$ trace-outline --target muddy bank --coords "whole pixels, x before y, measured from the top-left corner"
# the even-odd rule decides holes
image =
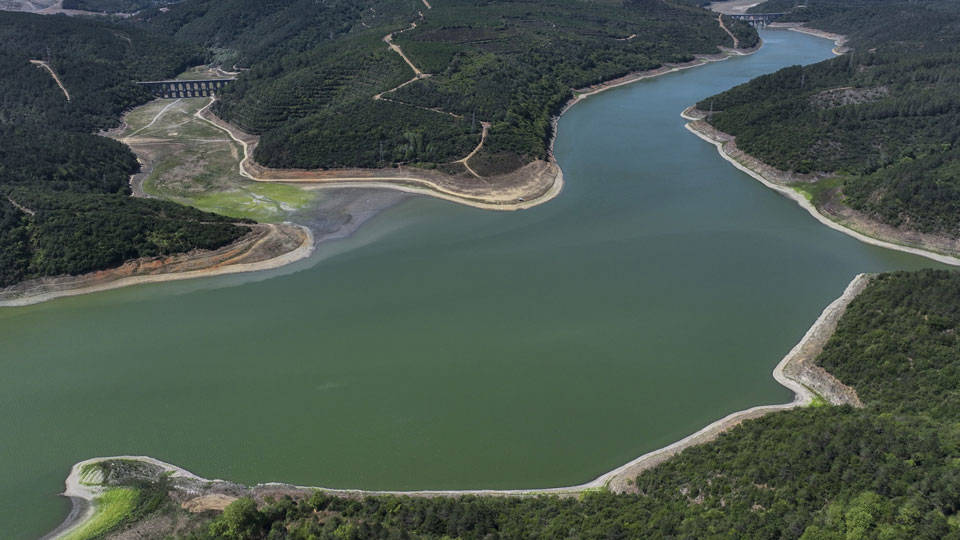
[[[74,276],[65,276],[42,278],[26,281],[0,290],[0,307],[23,306],[42,302],[56,298],[98,292],[132,285],[255,271],[276,268],[307,257],[314,249],[313,233],[308,229],[298,225],[286,223],[249,225],[251,232],[233,243],[216,250],[199,250],[167,256],[135,259],[115,268]]]
[[[832,201],[818,207],[789,185],[798,182],[809,182],[817,180],[816,176],[783,171],[771,166],[744,152],[737,147],[734,136],[718,130],[705,121],[706,113],[690,106],[680,115],[688,121],[686,128],[701,138],[715,145],[722,157],[763,184],[794,201],[824,225],[849,235],[865,243],[922,256],[949,265],[960,266],[960,238],[954,238],[898,229],[877,221],[840,203],[835,193]]]

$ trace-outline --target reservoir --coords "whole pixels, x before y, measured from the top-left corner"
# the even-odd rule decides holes
[[[349,238],[321,244],[312,258],[275,271],[135,287],[0,311],[0,524],[6,538],[33,538],[55,527],[66,514],[70,503],[57,496],[73,463],[96,456],[149,455],[207,477],[250,483],[275,481],[348,488],[531,488],[583,483],[644,453],[673,442],[734,411],[756,405],[789,401],[792,394],[773,380],[770,371],[857,273],[935,266],[927,259],[866,245],[822,225],[797,206],[731,166],[711,146],[685,130],[679,112],[700,99],[788,65],[810,63],[830,57],[831,42],[790,31],[766,31],[760,52],[632,84],[591,97],[562,116],[555,154],[566,175],[563,193],[547,204],[521,212],[489,212],[426,198],[409,198],[374,217]]]

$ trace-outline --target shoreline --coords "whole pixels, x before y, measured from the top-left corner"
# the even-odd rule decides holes
[[[111,290],[129,286],[275,269],[308,257],[314,250],[314,238],[311,229],[300,225],[282,224],[291,231],[296,231],[302,236],[298,247],[265,259],[249,262],[241,262],[274,235],[279,234],[278,225],[264,225],[269,231],[256,238],[242,238],[233,243],[216,250],[174,255],[166,259],[183,257],[173,264],[187,266],[206,257],[214,257],[221,252],[225,257],[221,260],[213,259],[208,266],[194,269],[144,274],[123,275],[124,269],[135,272],[144,267],[150,270],[155,263],[160,262],[160,269],[171,265],[160,258],[139,259],[125,262],[123,266],[74,276],[61,276],[28,281],[0,290],[0,308],[29,306],[58,298],[82,295]],[[241,253],[232,253],[240,247],[245,248]],[[121,275],[111,275],[118,271]]]
[[[259,138],[218,117],[210,111],[214,99],[196,113],[196,117],[223,131],[243,148],[243,156],[239,165],[239,174],[251,181],[308,185],[309,189],[365,187],[396,190],[407,193],[424,195],[481,209],[507,211],[527,209],[548,202],[560,194],[564,183],[563,172],[554,156],[554,144],[557,137],[560,117],[577,103],[588,97],[620,86],[734,57],[752,54],[763,46],[762,40],[750,49],[734,49],[718,46],[720,53],[709,55],[696,55],[694,60],[681,64],[665,64],[658,68],[630,73],[621,77],[583,89],[572,89],[574,95],[551,120],[553,131],[548,148],[548,160],[537,160],[498,178],[533,177],[536,189],[533,195],[524,190],[530,186],[494,189],[484,193],[450,184],[456,176],[425,170],[399,167],[395,169],[336,169],[328,170],[272,169],[256,163],[252,155]],[[536,180],[545,173],[553,175],[552,181],[544,188],[544,182]],[[486,180],[499,177],[479,177],[489,187]],[[286,179],[278,175],[289,175]]]
[[[929,250],[919,247],[897,243],[890,239],[873,237],[839,223],[823,213],[809,200],[802,194],[788,186],[782,184],[742,162],[732,155],[726,145],[736,139],[731,135],[716,130],[703,121],[704,116],[697,116],[695,106],[690,106],[680,114],[687,121],[685,128],[700,138],[714,145],[721,156],[735,167],[774,191],[795,202],[823,225],[852,237],[864,243],[892,250],[918,255],[934,261],[953,266],[960,266],[960,257]],[[764,164],[760,160],[750,157],[759,164]]]
[[[783,23],[773,22],[768,25],[768,28],[775,29],[784,29],[817,37],[834,41],[834,47],[831,52],[838,56],[844,54],[850,50],[844,45],[848,40],[847,36],[817,29],[805,26],[805,23]]]
[[[434,171],[399,167],[394,169],[349,169],[327,170],[273,169],[257,164],[253,159],[252,150],[258,143],[259,137],[245,132],[208,111],[215,100],[211,99],[209,103],[196,113],[196,117],[223,131],[243,148],[243,156],[239,162],[239,175],[256,182],[305,185],[312,189],[335,188],[371,188],[390,189],[413,194],[424,195],[481,209],[507,211],[527,209],[552,200],[563,190],[563,173],[552,156],[549,161],[537,160],[499,178],[519,177],[533,182],[533,186],[515,183],[510,188],[482,191],[490,186],[484,179],[483,186],[472,190],[456,186],[453,180],[458,177]],[[549,178],[549,184],[544,181],[545,177]],[[491,180],[499,177],[484,177]]]
[[[714,55],[696,55],[695,60],[682,64],[667,64],[655,69],[636,72],[584,89],[573,89],[574,95],[551,120],[553,132],[548,148],[549,157],[547,161],[531,162],[512,174],[539,165],[540,170],[533,172],[535,177],[552,174],[553,178],[546,188],[529,200],[514,193],[503,199],[485,199],[445,188],[431,178],[416,176],[376,176],[380,172],[392,170],[368,169],[357,170],[367,176],[339,176],[335,173],[326,178],[298,178],[276,179],[258,177],[247,170],[246,162],[253,163],[251,145],[255,146],[254,136],[246,134],[208,111],[215,99],[195,113],[196,117],[223,131],[243,148],[244,155],[239,161],[238,167],[240,175],[253,181],[305,185],[305,189],[352,188],[387,189],[412,194],[428,196],[481,209],[508,211],[527,209],[550,201],[562,192],[564,181],[563,172],[554,156],[554,145],[558,135],[560,117],[580,101],[608,90],[640,81],[730,58],[752,54],[763,46],[762,39],[754,48],[739,50],[719,47],[722,52]],[[74,287],[68,284],[60,291],[44,291],[43,277],[37,286],[27,285],[27,290],[11,299],[3,299],[3,290],[0,290],[0,307],[18,307],[36,304],[62,297],[96,293],[128,286],[274,269],[308,257],[314,249],[312,233],[307,227],[300,226],[311,239],[292,252],[261,262],[227,267],[114,278],[105,282],[86,285],[81,283],[94,278],[95,272],[78,276],[59,276],[45,279],[76,281]],[[118,270],[133,261],[126,261],[123,265],[106,271]],[[10,290],[22,285],[23,282],[6,289]]]
[[[338,489],[271,482],[241,488],[250,494],[261,495],[321,491],[328,495],[344,497],[356,497],[386,495],[417,497],[449,497],[474,496],[521,497],[546,495],[563,496],[576,496],[586,492],[606,489],[616,493],[630,493],[633,480],[638,474],[662,463],[687,448],[709,442],[746,420],[758,418],[766,414],[810,405],[817,396],[832,404],[861,406],[854,390],[845,386],[822,368],[816,365],[815,361],[834,332],[847,307],[868,285],[873,276],[859,273],[848,285],[842,294],[825,308],[797,344],[778,363],[771,374],[775,380],[795,394],[789,403],[756,406],[732,413],[669,445],[649,452],[586,483],[565,487],[521,489],[410,490],[406,491],[348,489]],[[80,475],[83,468],[91,464],[113,460],[134,460],[157,466],[173,477],[195,481],[187,488],[194,500],[227,492],[236,492],[239,485],[225,480],[203,478],[183,468],[146,456],[115,456],[86,459],[74,465],[66,480],[63,495],[72,499],[72,510],[62,524],[43,538],[57,538],[80,526],[94,515],[94,500],[104,491],[101,486],[80,482]]]

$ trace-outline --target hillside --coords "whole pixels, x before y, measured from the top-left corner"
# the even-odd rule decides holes
[[[562,0],[494,2],[446,0],[427,5],[420,1],[328,2],[318,9],[300,10],[301,1],[282,2],[278,9],[236,0],[212,2],[202,0],[171,6],[168,12],[144,16],[150,25],[182,38],[195,39],[214,49],[219,60],[249,68],[222,96],[215,113],[262,138],[254,157],[269,167],[294,168],[386,167],[403,163],[455,173],[464,171],[456,162],[470,152],[480,140],[482,121],[490,124],[489,139],[472,163],[481,176],[508,172],[532,160],[546,158],[552,131],[550,121],[577,88],[669,63],[690,61],[694,54],[716,54],[718,45],[732,46],[732,41],[707,11],[656,0],[567,2]],[[414,81],[412,69],[382,41],[387,35],[426,76]],[[756,32],[741,29],[745,46],[756,44]]]
[[[0,108],[0,287],[35,277],[82,273],[116,266],[129,259],[221,246],[247,233],[245,229],[225,222],[224,218],[165,202],[129,199],[128,177],[140,168],[134,155],[123,145],[93,133],[116,125],[123,110],[152,98],[132,81],[159,78],[177,73],[197,59],[198,50],[171,42],[168,38],[101,21],[52,16],[0,12],[0,65],[5,75],[0,81],[3,104]],[[70,93],[69,101],[48,70],[28,60],[43,60]]]
[[[816,28],[849,35],[852,53],[811,66],[784,69],[699,102],[698,109],[715,112],[708,120],[717,129],[736,136],[739,149],[779,169],[826,179],[803,189],[818,193],[814,202],[820,206],[845,205],[881,223],[905,230],[944,235],[954,238],[960,236],[960,49],[960,5],[954,2],[889,0],[860,2],[774,0],[752,9],[789,11],[783,20],[803,21]]]

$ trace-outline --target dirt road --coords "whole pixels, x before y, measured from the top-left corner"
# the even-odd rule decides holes
[[[52,68],[46,61],[38,60],[30,60],[30,62],[41,67],[46,69],[60,88],[68,101],[71,101],[71,97],[68,91],[60,79],[57,74]]]

